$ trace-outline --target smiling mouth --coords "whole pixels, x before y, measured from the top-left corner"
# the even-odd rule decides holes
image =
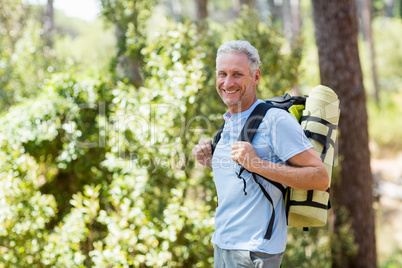
[[[231,90],[233,91],[226,90],[224,89],[223,91],[228,94],[232,94],[238,91],[239,90]]]

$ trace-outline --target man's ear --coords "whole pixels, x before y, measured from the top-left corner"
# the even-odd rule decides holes
[[[260,69],[257,69],[254,75],[254,83],[256,86],[259,82],[261,77],[261,73]]]

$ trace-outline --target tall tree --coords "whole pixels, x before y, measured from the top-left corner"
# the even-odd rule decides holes
[[[142,86],[144,81],[143,72],[143,66],[144,64],[142,50],[146,44],[148,20],[152,14],[151,9],[157,4],[158,0],[139,0],[135,1],[127,0],[101,0],[102,14],[105,19],[115,25],[118,47],[118,51],[113,63],[114,63],[113,68],[118,79],[127,78],[134,86],[138,87]]]
[[[357,0],[356,2],[358,7],[359,15],[361,23],[361,29],[365,40],[368,47],[371,67],[371,73],[373,81],[374,97],[378,104],[380,98],[379,95],[379,85],[378,81],[377,68],[375,60],[375,49],[372,32],[372,0]]]
[[[54,11],[53,0],[48,0],[47,2],[46,9],[44,17],[43,25],[45,40],[46,45],[51,48],[53,46],[53,42],[54,22]]]
[[[377,267],[374,218],[372,188],[372,176],[370,168],[370,154],[368,146],[367,113],[365,104],[366,99],[358,50],[358,28],[355,0],[322,1],[318,0],[312,0],[313,6],[316,42],[318,48],[321,83],[335,89],[341,101],[340,106],[341,110],[339,148],[340,174],[338,181],[334,181],[332,189],[336,204],[346,209],[358,249],[357,255],[349,256],[346,248],[341,248],[339,254],[333,260],[333,267],[349,267],[360,268]],[[340,234],[344,223],[339,210],[335,210],[334,231],[335,235]]]
[[[196,16],[198,21],[201,21],[207,18],[208,16],[208,11],[207,6],[208,4],[208,0],[196,0]]]
[[[402,0],[400,0],[399,3],[399,17],[402,18]]]
[[[24,34],[24,27],[27,23],[27,15],[28,11],[26,5],[20,0],[0,0],[0,44],[0,99],[0,111],[8,110],[11,105],[15,104],[16,100],[16,94],[18,97],[20,91],[10,90],[10,82],[14,80],[15,64],[13,59],[17,44]]]
[[[243,5],[247,6],[249,10],[252,10],[254,7],[254,0],[233,0],[234,11],[235,11],[238,16],[241,11],[243,6]]]
[[[280,22],[282,18],[282,5],[278,3],[274,0],[268,0],[268,3],[271,15],[273,22]]]
[[[390,18],[393,17],[393,10],[395,2],[394,0],[384,0],[386,15],[386,16]]]
[[[283,28],[284,34],[290,44],[293,46],[298,42],[296,42],[300,37],[301,28],[300,5],[299,0],[283,0],[282,3],[282,16]]]
[[[240,4],[242,5],[246,5],[250,7],[251,8],[252,8],[254,4],[254,0],[240,0]]]
[[[181,4],[179,0],[170,0],[172,1],[167,1],[166,0],[165,5],[171,17],[173,17],[175,21],[179,21],[182,13],[182,8]]]

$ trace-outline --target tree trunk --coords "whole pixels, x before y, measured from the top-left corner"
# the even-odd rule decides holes
[[[253,8],[254,4],[254,0],[240,0],[240,4],[241,6],[243,5],[247,5],[250,9]]]
[[[370,64],[371,64],[371,74],[373,81],[373,94],[375,100],[378,104],[380,100],[379,93],[379,88],[377,72],[375,60],[375,50],[374,43],[372,35],[372,11],[371,13],[372,7],[372,0],[356,0],[357,7],[358,11],[358,16],[361,23],[360,23],[359,27],[364,39],[365,43],[368,47]]]
[[[386,15],[387,17],[392,18],[393,16],[393,12],[394,2],[396,1],[392,0],[384,0]]]
[[[175,21],[179,21],[182,14],[182,8],[181,4],[179,0],[170,0],[172,1],[167,1],[166,0],[165,5],[167,8],[168,12],[169,12],[171,17],[173,17]]]
[[[374,43],[372,35],[372,16],[371,12],[372,6],[371,0],[359,0],[362,1],[362,19],[363,29],[369,49],[370,60],[371,66],[371,72],[373,81],[374,97],[377,103],[379,103],[379,88],[377,72],[375,60],[375,50]]]
[[[283,0],[282,3],[282,13],[283,31],[284,35],[290,44],[291,43],[292,43],[293,36],[292,29],[292,22],[291,7],[290,0]]]
[[[141,61],[139,55],[132,55],[128,56],[126,55],[127,47],[126,35],[127,29],[122,29],[116,24],[115,30],[116,38],[120,44],[118,46],[118,53],[116,59],[116,70],[120,79],[127,78],[131,84],[138,88],[143,85],[143,78],[141,74]],[[132,52],[133,53],[139,54],[140,50]]]
[[[269,7],[272,19],[272,20],[274,23],[278,23],[281,22],[282,16],[282,5],[277,4],[275,1],[276,0],[268,0]]]
[[[208,3],[208,0],[196,0],[196,16],[198,21],[201,21],[207,18],[208,16],[208,11],[207,7]]]
[[[402,18],[402,0],[400,0],[399,3],[399,17]]]
[[[242,6],[245,5],[251,10],[254,8],[254,0],[232,0],[233,6],[233,8],[237,16],[238,16],[242,9]]]
[[[363,268],[377,267],[373,203],[372,186],[372,178],[370,166],[370,154],[368,144],[367,113],[365,104],[366,98],[364,89],[357,42],[358,31],[355,0],[344,0],[332,1],[312,0],[313,5],[316,43],[318,48],[321,83],[334,89],[340,98],[341,117],[339,127],[340,132],[339,143],[339,161],[341,169],[338,180],[332,183],[332,195],[337,205],[346,209],[355,241],[358,246],[358,250],[356,256],[351,256],[343,246],[339,255],[333,257],[333,267],[343,267]],[[334,224],[334,234],[340,236],[344,223],[339,215],[341,210],[334,210],[335,217]]]
[[[44,18],[44,23],[43,27],[44,31],[44,35],[46,39],[46,46],[52,48],[53,44],[54,21],[54,13],[53,0],[47,0],[46,10]]]
[[[290,0],[291,11],[292,23],[292,27],[293,39],[295,38],[299,38],[301,34],[301,29],[302,21],[300,13],[301,13],[300,8],[300,0]]]
[[[301,24],[299,0],[283,0],[282,3],[282,15],[283,27],[284,35],[293,48],[296,42],[300,37]]]

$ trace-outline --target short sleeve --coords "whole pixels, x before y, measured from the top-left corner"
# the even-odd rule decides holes
[[[302,127],[292,115],[285,111],[280,109],[270,109],[266,115],[266,119],[268,120],[269,135],[270,137],[269,144],[272,149],[273,153],[280,159],[284,162],[296,155],[300,153],[313,147],[311,143],[304,133]]]

